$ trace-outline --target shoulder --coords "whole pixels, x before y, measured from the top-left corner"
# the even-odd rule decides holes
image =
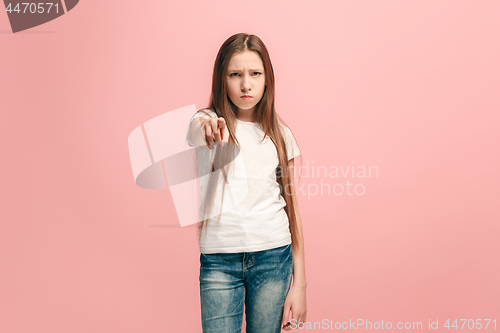
[[[289,127],[283,123],[282,122],[278,122],[279,124],[280,130],[282,134],[286,137],[293,136],[293,135]]]
[[[202,118],[207,119],[214,117],[217,117],[217,114],[213,111],[209,109],[200,109],[192,116],[191,121],[191,123],[194,119],[198,118]]]
[[[208,109],[202,109],[198,111],[197,111],[195,115],[195,116],[199,117],[208,118],[213,117],[217,117],[217,113],[212,110]]]

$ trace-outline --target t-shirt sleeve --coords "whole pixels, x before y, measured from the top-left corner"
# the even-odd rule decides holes
[[[299,155],[301,155],[301,153],[295,138],[291,131],[286,125],[282,124],[282,126],[284,130],[284,138],[286,146],[288,160],[290,160]]]
[[[197,147],[196,146],[190,139],[194,133],[190,133],[192,121],[196,119],[201,117],[207,119],[208,119],[212,117],[217,117],[217,114],[213,111],[208,109],[204,109],[195,113],[192,117],[189,124],[187,133],[186,138],[186,142],[189,146],[193,147]]]

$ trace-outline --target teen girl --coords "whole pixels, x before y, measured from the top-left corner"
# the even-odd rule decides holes
[[[291,130],[278,117],[275,108],[275,79],[269,55],[264,43],[255,35],[241,33],[229,37],[220,48],[214,66],[210,107],[200,110],[192,117],[186,139],[189,145],[196,148],[199,168],[203,165],[200,160],[207,160],[208,169],[200,173],[200,195],[201,199],[198,239],[200,250],[200,290],[202,325],[203,332],[241,332],[243,312],[246,314],[246,333],[273,333],[297,327],[306,320],[306,285],[304,247],[301,222],[294,190],[294,157],[301,154]]]

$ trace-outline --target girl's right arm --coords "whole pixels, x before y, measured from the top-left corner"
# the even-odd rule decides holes
[[[223,117],[211,117],[209,118],[199,117],[192,120],[189,129],[186,139],[189,146],[196,147],[204,149],[213,149],[213,145],[212,142],[228,142],[228,133],[227,128],[225,125],[225,121]]]
[[[186,139],[188,145],[192,147],[196,147],[205,149],[209,149],[209,148],[205,139],[205,134],[203,130],[205,123],[210,119],[199,117],[192,120],[190,125]]]

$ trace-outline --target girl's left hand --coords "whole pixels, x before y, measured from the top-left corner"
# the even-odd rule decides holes
[[[282,330],[289,331],[296,328],[302,327],[302,326],[306,319],[307,310],[306,299],[306,287],[300,286],[301,285],[292,284],[288,293],[284,304],[284,308],[282,322]],[[292,321],[289,321],[289,313],[290,309],[292,312]]]

